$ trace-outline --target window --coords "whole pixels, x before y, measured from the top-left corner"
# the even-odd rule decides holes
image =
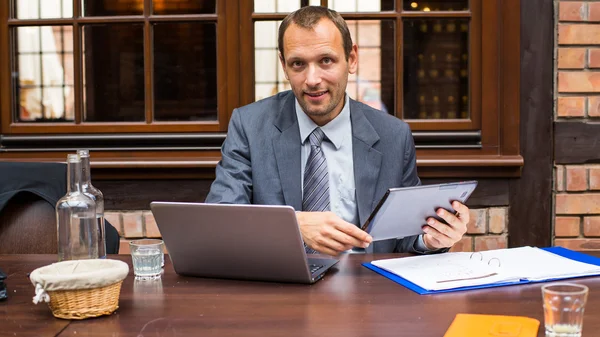
[[[277,33],[281,20],[291,11],[308,4],[320,4],[338,11],[346,19],[354,42],[358,45],[358,74],[350,75],[347,90],[351,97],[409,122],[415,138],[418,151],[419,170],[427,175],[462,175],[462,168],[473,165],[481,166],[470,174],[513,175],[517,175],[523,162],[518,152],[518,109],[519,49],[518,29],[511,31],[502,24],[509,21],[512,27],[518,20],[518,8],[515,1],[509,2],[474,0],[428,0],[418,1],[378,0],[331,0],[309,1],[257,0],[241,6],[241,17],[251,19],[242,20],[241,39],[255,42],[253,46],[242,44],[242,55],[254,58],[254,75],[242,78],[241,103],[245,104],[290,88],[277,61]],[[509,82],[517,86],[505,86]],[[448,171],[448,165],[455,167]]]
[[[419,171],[426,176],[516,176],[522,163],[518,148],[519,16],[518,1],[482,0],[248,0],[8,0],[0,3],[0,160],[25,158],[48,160],[64,159],[65,151],[85,147],[95,150],[97,164],[107,168],[128,166],[150,168],[212,166],[217,162],[231,112],[234,108],[289,88],[278,62],[277,31],[281,20],[290,12],[306,5],[324,5],[336,10],[347,20],[354,41],[359,46],[359,69],[349,80],[347,91],[351,97],[403,119],[411,125],[418,149]]]
[[[112,133],[183,131],[222,131],[226,129],[228,111],[227,90],[217,90],[227,87],[226,62],[217,65],[217,60],[227,60],[223,47],[226,39],[217,40],[217,35],[225,33],[224,1],[208,0],[200,1],[130,0],[108,1],[76,0],[11,0],[4,10],[10,13],[6,29],[10,51],[7,61],[13,74],[8,90],[11,104],[8,112],[3,109],[2,130],[3,134],[37,134],[43,129],[45,133],[105,133],[108,127]]]

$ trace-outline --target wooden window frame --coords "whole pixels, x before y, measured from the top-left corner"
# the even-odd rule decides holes
[[[0,55],[0,67],[11,70],[9,38],[10,30],[17,27],[48,25],[71,25],[73,29],[73,37],[75,116],[74,123],[20,123],[14,121],[11,109],[11,97],[15,97],[10,76],[0,76],[0,87],[2,87],[0,108],[2,112],[0,122],[0,131],[4,134],[33,134],[48,133],[55,134],[102,133],[113,132],[117,133],[222,132],[226,130],[231,110],[238,105],[236,90],[227,90],[238,82],[228,73],[228,49],[233,46],[229,43],[230,32],[236,32],[232,27],[235,20],[226,20],[227,11],[233,12],[233,17],[237,16],[236,2],[231,0],[217,1],[216,14],[157,15],[151,14],[151,0],[144,0],[144,10],[142,15],[114,16],[83,16],[82,0],[73,0],[73,18],[33,19],[20,19],[10,18],[11,0],[0,3],[0,19],[2,23],[0,30],[0,50],[9,50]],[[161,22],[175,23],[190,22],[215,22],[217,27],[217,59],[226,61],[217,63],[217,87],[222,89],[217,91],[217,121],[185,122],[154,121],[153,54],[153,43],[152,24]],[[130,23],[144,24],[144,38],[143,44],[144,66],[145,120],[140,122],[84,122],[83,117],[83,57],[81,41],[83,25],[104,24],[128,24]],[[225,35],[228,38],[218,38]],[[237,61],[230,58],[232,63]]]
[[[470,78],[471,119],[455,121],[433,120],[406,120],[413,132],[417,148],[417,159],[420,177],[518,177],[524,160],[519,153],[519,98],[520,58],[520,0],[470,0],[470,11],[442,12],[418,12],[402,11],[402,0],[395,0],[395,11],[352,13],[339,13],[347,20],[391,19],[396,21],[396,36],[402,36],[402,18],[451,18],[472,17],[471,27],[482,27],[471,31],[469,45],[471,62],[469,74]],[[254,13],[252,0],[241,3],[240,12],[241,40],[254,41],[254,22],[282,20],[288,13]],[[250,69],[251,73],[244,76],[241,85],[241,105],[254,102],[254,44],[241,44],[241,69]],[[403,107],[401,97],[403,90],[402,64],[403,56],[401,43],[396,43],[396,67],[397,71],[396,86],[396,114],[401,116]],[[481,143],[475,146],[465,144],[453,146],[444,144],[461,139],[475,139]],[[321,0],[321,6],[327,6],[328,0]],[[436,145],[427,145],[433,140]]]
[[[86,23],[117,22],[144,22],[146,32],[152,21],[178,21],[213,20],[217,17],[218,86],[218,121],[211,123],[184,123],[152,122],[152,109],[146,109],[146,123],[94,123],[64,126],[59,124],[27,125],[12,122],[10,73],[0,70],[0,160],[64,160],[66,153],[77,147],[87,147],[94,150],[93,167],[101,169],[109,179],[122,176],[144,178],[158,176],[164,177],[174,170],[187,177],[206,176],[220,159],[220,148],[232,110],[254,100],[254,43],[239,43],[243,41],[253,41],[254,20],[282,19],[286,14],[253,14],[253,1],[218,0],[216,14],[180,15],[149,15],[150,0],[145,0],[144,17],[84,17],[62,19],[21,20],[9,19],[9,3],[0,4],[0,50],[9,50],[9,27],[25,25],[53,25],[74,23],[74,54],[76,67],[81,67],[82,57],[78,43],[79,26]],[[472,0],[472,11],[481,11],[481,15],[474,15],[472,25],[481,25],[481,30],[472,29],[470,44],[472,69],[481,69],[479,74],[470,73],[473,83],[470,87],[471,109],[479,109],[480,113],[470,113],[472,119],[460,122],[407,120],[411,127],[416,141],[419,173],[423,177],[518,177],[523,165],[523,159],[519,152],[520,0]],[[396,36],[402,34],[401,17],[457,17],[444,12],[397,12],[361,13],[341,13],[347,19],[396,19]],[[145,77],[146,107],[152,107],[151,57],[144,64]],[[402,48],[398,42],[396,53],[397,71],[396,90],[402,93]],[[479,139],[479,146],[444,146],[444,142],[460,139]],[[0,69],[10,69],[10,52],[0,52]],[[76,123],[81,123],[82,109],[81,95],[76,95]],[[145,33],[144,56],[151,55],[151,36]],[[75,79],[75,92],[81,93],[81,79]],[[75,14],[80,8],[80,0],[73,0]],[[402,101],[396,98],[396,111],[402,111]],[[138,174],[123,174],[128,169],[137,170]],[[395,8],[400,9],[403,1],[396,0]],[[426,146],[433,139],[437,141],[436,146]],[[133,137],[139,141],[129,143]],[[174,145],[165,147],[164,142]],[[199,167],[201,172],[194,173]]]

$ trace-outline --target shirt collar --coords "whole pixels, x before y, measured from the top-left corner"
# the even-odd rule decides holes
[[[350,111],[349,98],[348,94],[345,94],[345,101],[344,106],[339,115],[322,127],[321,128],[327,138],[334,146],[338,150],[342,145],[345,138],[351,135],[351,128]],[[295,110],[299,125],[301,141],[303,145],[309,136],[318,125],[315,124],[302,109],[297,99],[295,99]]]

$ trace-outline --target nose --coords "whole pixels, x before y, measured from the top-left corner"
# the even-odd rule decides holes
[[[317,87],[321,82],[321,76],[319,67],[314,65],[315,64],[310,64],[307,68],[307,72],[305,81],[306,85],[310,88],[313,87]]]

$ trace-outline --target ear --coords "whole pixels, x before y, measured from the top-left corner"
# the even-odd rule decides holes
[[[353,44],[351,51],[348,57],[348,70],[350,74],[352,74],[356,73],[358,65],[358,56],[357,45]]]
[[[289,81],[289,78],[287,74],[285,62],[283,55],[280,53],[278,53],[280,62],[286,79],[287,80]]]

